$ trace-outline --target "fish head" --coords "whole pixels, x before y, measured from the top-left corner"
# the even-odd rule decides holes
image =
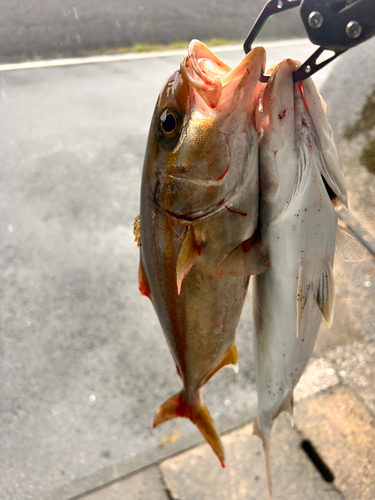
[[[299,66],[299,62],[289,58],[276,65],[271,66],[267,71],[270,76],[269,81],[260,85],[256,109],[256,117],[257,129],[260,131],[267,131],[269,136],[282,142],[285,140],[287,128],[291,130],[294,125],[294,104],[293,73]]]
[[[194,40],[190,43],[188,52],[179,69],[168,79],[159,96],[152,121],[146,153],[143,182],[149,186],[155,203],[175,217],[190,221],[203,217],[212,213],[225,203],[225,199],[235,186],[241,176],[239,170],[243,170],[246,164],[239,155],[245,156],[248,152],[247,137],[249,124],[253,122],[253,112],[255,105],[254,91],[262,68],[265,62],[265,52],[263,48],[255,49],[243,59],[239,65],[232,69],[222,61],[201,42]]]
[[[332,132],[326,117],[326,106],[311,78],[301,82],[293,82],[293,73],[300,65],[299,61],[287,58],[270,70],[271,75],[267,83],[259,90],[255,121],[262,136],[260,143],[260,184],[261,196],[264,201],[261,210],[267,212],[268,216],[263,213],[264,220],[281,213],[299,193],[303,195],[309,176],[303,172],[314,172],[321,177],[332,203],[337,207],[346,206],[346,195],[340,162],[334,142]]]

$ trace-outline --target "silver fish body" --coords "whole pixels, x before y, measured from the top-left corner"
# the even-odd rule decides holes
[[[270,493],[272,489],[270,457],[270,433],[274,419],[283,411],[287,411],[292,419],[293,401],[293,390],[302,374],[311,355],[322,317],[331,325],[334,305],[334,282],[332,270],[334,260],[338,219],[333,202],[347,204],[341,168],[329,125],[324,112],[318,92],[310,79],[301,84],[292,82],[292,73],[299,64],[288,58],[275,68],[261,98],[258,122],[263,124],[263,136],[260,142],[260,231],[263,243],[269,255],[270,265],[264,273],[254,277],[252,281],[253,332],[258,402],[258,414],[253,430],[262,438],[265,450]]]

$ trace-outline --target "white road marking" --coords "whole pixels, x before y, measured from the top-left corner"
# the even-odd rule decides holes
[[[86,57],[33,61],[0,65],[0,71],[8,71],[43,68],[63,66],[80,65],[87,64],[122,61],[129,60],[136,60],[183,55],[186,53],[186,49],[177,49],[175,50],[157,51],[137,53],[139,52],[108,55],[102,55]],[[285,47],[299,45],[308,45],[312,43],[306,38],[300,39],[292,39],[277,41],[265,42],[262,44],[256,44],[253,46],[262,45],[265,49],[270,48]],[[243,50],[242,45],[226,45],[212,48],[214,53],[228,52],[232,51]]]

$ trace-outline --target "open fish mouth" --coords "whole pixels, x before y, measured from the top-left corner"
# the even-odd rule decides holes
[[[225,197],[223,199],[207,208],[197,211],[193,211],[182,214],[177,214],[167,209],[164,209],[169,215],[179,220],[190,222],[206,217],[212,214],[222,207],[225,202]]]

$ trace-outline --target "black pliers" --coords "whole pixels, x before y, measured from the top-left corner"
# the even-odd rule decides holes
[[[309,38],[312,43],[320,46],[293,74],[294,81],[301,81],[309,77],[348,49],[361,43],[375,35],[375,0],[269,0],[257,18],[244,44],[244,50],[246,54],[250,52],[252,44],[268,17],[272,15],[301,5],[300,14]],[[333,51],[334,55],[318,63],[318,59],[325,50]],[[268,81],[269,76],[261,74],[260,80],[264,82]]]

